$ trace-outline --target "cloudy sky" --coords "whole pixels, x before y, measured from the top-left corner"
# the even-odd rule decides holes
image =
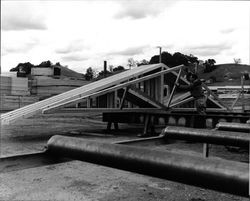
[[[178,52],[186,54],[192,54],[203,60],[213,58],[219,63],[232,63],[234,58],[241,58],[243,64],[249,64],[250,44],[250,2],[246,1],[177,1],[155,0],[105,0],[61,1],[57,0],[45,1],[25,1],[3,0],[1,4],[1,69],[3,73],[22,62],[30,62],[36,65],[48,60],[54,63],[59,62],[78,72],[84,73],[87,67],[102,68],[104,59],[108,61],[108,65],[122,65],[126,67],[128,58],[140,61],[144,59],[149,60],[154,55],[159,53],[157,46],[162,46],[163,50],[171,53]]]

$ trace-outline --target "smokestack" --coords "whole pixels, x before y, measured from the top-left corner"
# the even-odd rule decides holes
[[[107,71],[107,61],[104,61],[104,77],[106,77]]]

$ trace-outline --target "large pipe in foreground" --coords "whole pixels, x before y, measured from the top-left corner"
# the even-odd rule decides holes
[[[126,145],[104,143],[82,139],[72,137],[58,136],[53,136],[48,142],[48,147],[47,151],[51,154],[61,157],[67,157],[90,162],[101,164],[109,166],[160,177],[191,184],[214,189],[234,194],[248,196],[249,172],[247,163],[234,162],[225,160],[211,159],[185,155],[164,151],[148,149],[141,147],[140,148]]]
[[[245,124],[243,123],[237,123],[223,122],[219,122],[216,126],[217,129],[219,130],[230,131],[243,132],[250,133],[250,124],[246,123]]]
[[[249,145],[250,139],[250,135],[246,133],[224,131],[222,131],[203,129],[197,129],[184,127],[168,126],[162,132],[166,139],[175,139],[184,140],[214,144],[225,145],[243,147],[248,147]]]

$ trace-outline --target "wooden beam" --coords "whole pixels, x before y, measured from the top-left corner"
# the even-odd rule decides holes
[[[176,106],[181,105],[183,104],[191,101],[195,99],[192,97],[190,97],[186,99],[176,103],[171,104],[170,106],[171,108]]]
[[[174,85],[173,89],[172,90],[169,98],[167,104],[167,106],[168,108],[172,100],[174,93],[175,93],[176,85]],[[179,83],[178,82],[182,71],[182,68],[180,68],[179,72],[176,79],[175,84]]]
[[[203,143],[203,157],[208,158],[209,156],[209,144],[207,143]]]
[[[155,99],[152,98],[145,93],[141,91],[140,90],[135,88],[131,88],[130,90],[129,88],[129,93],[133,94],[134,95],[144,101],[152,105],[153,106],[157,107],[155,108],[168,109],[164,106],[166,105],[164,105]]]
[[[212,92],[204,83],[202,83],[202,87],[206,89],[209,94],[213,96],[216,100],[217,102],[218,100],[218,103],[228,110],[230,110],[230,108],[229,108],[219,99],[217,95]],[[215,102],[214,99],[213,102]],[[211,98],[210,100],[212,100]]]
[[[163,105],[163,101],[164,95],[163,96],[164,91],[164,74],[161,74],[160,79],[160,101]],[[162,67],[161,71],[162,71],[165,69]]]
[[[241,96],[241,91],[240,91],[237,96],[237,97],[234,101],[231,106],[231,109],[232,111],[235,105],[238,101]]]
[[[120,107],[119,107],[121,111],[123,109],[125,98],[127,93],[129,89],[129,87],[128,85],[125,89],[121,100]]]
[[[244,92],[244,76],[245,75],[241,76],[241,92],[242,106],[242,110],[244,113],[245,109],[245,102],[244,97],[245,99]]]
[[[173,104],[183,100],[188,97],[192,95],[191,94],[189,91],[187,92],[177,94],[174,96],[173,97],[172,102],[171,100],[171,104]]]

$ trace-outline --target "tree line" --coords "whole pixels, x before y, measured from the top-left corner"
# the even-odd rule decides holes
[[[161,62],[171,68],[172,67],[179,65],[191,66],[195,64],[197,64],[198,66],[199,61],[198,57],[195,56],[191,54],[190,55],[186,55],[179,52],[174,52],[176,53],[172,54],[168,52],[162,52],[161,57]],[[84,74],[85,79],[88,80],[97,79],[101,79],[109,76],[123,71],[127,69],[124,67],[120,65],[116,67],[110,65],[108,70],[103,70],[97,73],[98,72],[91,67],[87,68],[85,73]],[[20,63],[15,67],[10,70],[10,71],[25,72],[25,74],[30,74],[32,68],[38,67],[42,67],[63,66],[58,62],[54,64],[49,60],[48,61],[44,61],[39,64],[40,65],[35,65],[29,62],[21,63]],[[134,60],[133,58],[129,58],[128,61],[127,65],[131,70],[131,68],[143,65],[159,63],[160,59],[160,55],[153,55],[149,61],[145,59],[144,59],[140,61],[139,62]],[[204,62],[203,67],[204,65],[204,73],[207,73],[213,71],[216,67],[214,64],[217,62],[213,59],[209,59]]]
[[[21,71],[28,75],[29,74],[31,73],[31,68],[42,67],[44,68],[51,67],[54,65],[57,66],[61,66],[60,62],[58,62],[54,64],[49,60],[48,61],[44,61],[39,64],[40,65],[35,65],[29,62],[21,63],[20,63],[15,67],[10,69],[11,72],[19,72]]]

